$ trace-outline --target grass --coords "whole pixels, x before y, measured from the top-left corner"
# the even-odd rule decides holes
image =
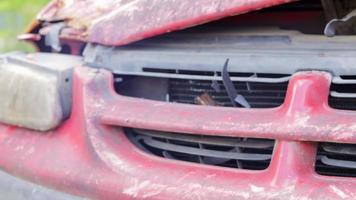
[[[4,52],[18,50],[29,51],[33,51],[32,46],[23,42],[19,42],[16,40],[16,36],[24,32],[28,26],[35,17],[38,12],[42,7],[48,3],[48,0],[26,0],[28,1],[20,0],[0,0],[0,52]]]

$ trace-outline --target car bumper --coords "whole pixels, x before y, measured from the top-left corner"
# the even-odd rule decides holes
[[[0,124],[0,167],[7,172],[26,179],[32,182],[50,187],[72,194],[95,199],[208,199],[270,199],[352,199],[356,198],[356,179],[317,175],[314,169],[318,141],[356,143],[356,112],[331,109],[328,105],[328,99],[331,76],[325,72],[300,72],[295,74],[290,81],[284,104],[278,108],[268,109],[251,109],[229,108],[176,104],[119,96],[114,92],[112,75],[108,71],[79,67],[75,69],[73,88],[73,105],[71,117],[54,131],[42,133]],[[123,133],[123,127],[129,127],[196,134],[227,136],[268,138],[277,139],[270,166],[266,170],[256,171],[223,168],[159,158],[143,152],[133,145]]]

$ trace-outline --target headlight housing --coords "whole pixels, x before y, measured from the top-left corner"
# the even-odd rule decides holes
[[[47,131],[56,127],[65,119],[69,117],[71,109],[71,83],[73,68],[80,65],[81,61],[81,57],[72,56],[68,55],[40,53],[27,54],[23,53],[11,53],[1,56],[0,62],[0,122],[41,131]]]

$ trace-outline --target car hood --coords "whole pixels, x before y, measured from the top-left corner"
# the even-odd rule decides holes
[[[96,0],[54,0],[38,14],[38,20],[46,22],[55,22],[64,20],[67,24],[67,30],[61,32],[61,37],[114,46],[123,45],[164,33],[187,28],[226,17],[240,14],[272,6],[290,2],[296,0],[193,0],[104,0],[100,1]]]

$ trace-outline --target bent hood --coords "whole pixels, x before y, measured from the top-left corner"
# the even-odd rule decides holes
[[[66,38],[82,40],[82,41],[116,46],[123,45],[157,35],[194,26],[226,17],[240,14],[276,5],[290,2],[296,0],[101,0],[53,0],[38,16],[38,20],[48,22],[54,22],[63,20],[67,22],[67,26],[66,31],[62,31],[61,37]]]

